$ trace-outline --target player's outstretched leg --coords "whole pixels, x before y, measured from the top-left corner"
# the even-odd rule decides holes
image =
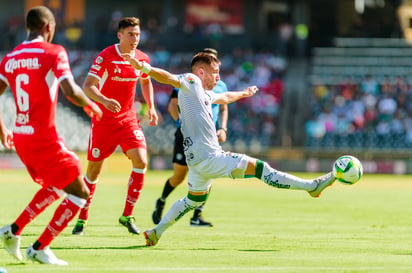
[[[331,171],[330,173],[328,173],[315,179],[314,180],[317,185],[317,187],[312,191],[308,191],[309,195],[315,198],[319,197],[323,190],[327,188],[329,186],[333,184],[336,179],[333,175]]]
[[[332,185],[335,179],[331,172],[321,176],[315,179],[303,179],[285,172],[283,172],[276,170],[271,167],[267,163],[257,159],[255,177],[260,179],[270,186],[280,188],[286,189],[303,190],[307,191],[312,197],[318,197],[323,190],[328,186]]]
[[[38,262],[42,264],[46,264],[57,265],[65,266],[69,264],[66,261],[58,259],[48,246],[47,246],[41,250],[35,250],[32,245],[27,248],[26,253],[26,257],[34,262]]]
[[[15,258],[20,261],[22,260],[22,255],[20,251],[20,247],[21,237],[19,236],[14,235],[12,231],[11,225],[5,225],[7,226],[3,226],[0,230],[0,239],[3,243],[4,247],[8,252],[9,254]]]

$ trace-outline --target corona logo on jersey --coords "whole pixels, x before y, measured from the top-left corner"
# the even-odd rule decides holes
[[[17,60],[13,58],[9,60],[8,60],[5,66],[5,71],[9,73],[14,73],[12,72],[16,69],[24,68],[31,69],[39,69],[40,67],[39,63],[38,58],[33,58],[21,59]]]

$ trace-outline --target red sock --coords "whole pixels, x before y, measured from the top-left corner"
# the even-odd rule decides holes
[[[124,209],[123,216],[128,216],[132,215],[134,207],[140,195],[141,190],[142,190],[144,178],[145,173],[144,175],[145,170],[136,170],[138,171],[137,173],[135,168],[131,174],[128,185],[128,191]]]
[[[86,221],[88,218],[89,217],[88,212],[91,205],[96,187],[97,183],[97,181],[90,183],[85,177],[84,180],[86,184],[90,191],[90,193],[89,197],[86,202],[85,206],[81,209],[79,215],[79,219],[84,220]]]
[[[19,216],[14,223],[18,226],[18,230],[15,233],[17,236],[21,234],[24,227],[28,224],[42,212],[46,208],[59,198],[59,195],[51,188],[42,188],[36,193],[31,201],[25,209]]]
[[[54,214],[52,219],[49,224],[41,235],[37,241],[40,243],[39,251],[40,250],[49,245],[50,245],[51,241],[59,235],[73,218],[74,218],[80,209],[82,205],[84,205],[86,200],[75,197],[70,195],[65,198],[57,208]],[[83,201],[85,202],[82,204],[78,204]],[[76,200],[74,202],[71,200]],[[77,204],[73,203],[76,202]]]

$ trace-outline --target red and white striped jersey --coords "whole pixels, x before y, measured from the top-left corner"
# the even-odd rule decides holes
[[[102,105],[98,103],[103,112],[103,119],[114,117],[131,116],[135,116],[134,102],[137,82],[140,77],[145,78],[148,76],[130,65],[121,55],[119,48],[119,44],[115,44],[101,51],[95,59],[89,71],[88,75],[93,76],[99,79],[99,91],[105,96],[116,100],[121,104],[121,109],[119,113],[114,113],[108,110]],[[141,61],[150,62],[149,58],[146,54],[135,48],[135,58]]]

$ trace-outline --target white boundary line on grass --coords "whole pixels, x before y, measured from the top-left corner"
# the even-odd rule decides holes
[[[210,271],[216,272],[233,271],[243,271],[252,272],[269,271],[274,272],[279,271],[292,270],[302,272],[308,271],[313,272],[313,270],[319,270],[328,272],[335,270],[353,270],[370,272],[371,269],[374,272],[382,271],[383,272],[388,272],[387,270],[412,270],[412,266],[391,268],[379,267],[359,267],[355,266],[351,267],[319,267],[304,266],[298,267],[294,266],[288,267],[283,266],[279,267],[205,267],[137,267],[125,267],[106,267],[103,269],[99,269],[99,272],[118,272],[119,268],[123,272],[139,272],[140,270],[144,271],[163,272],[174,271],[172,272],[199,271],[207,272]],[[20,267],[18,269],[19,272],[43,272],[53,268],[48,265],[36,266],[34,267],[28,266],[24,268]],[[81,271],[89,271],[90,267],[71,267],[70,265],[67,267],[55,267],[64,271],[68,270],[72,272]],[[13,267],[13,271],[17,267]]]

